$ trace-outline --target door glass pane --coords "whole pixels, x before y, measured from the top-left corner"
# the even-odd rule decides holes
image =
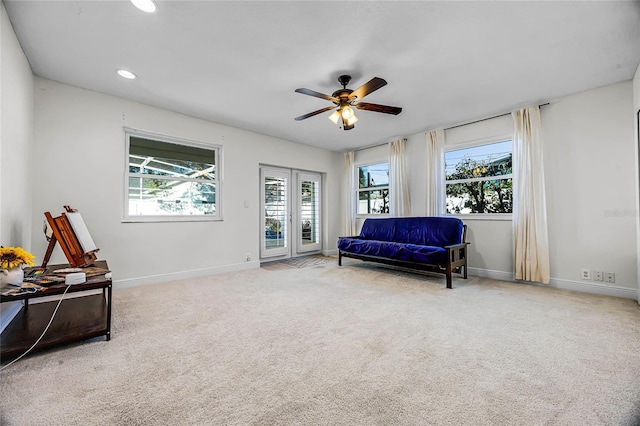
[[[319,242],[319,186],[318,182],[302,180],[301,183],[301,196],[300,198],[301,202],[300,206],[301,212],[301,241],[302,245],[314,244]]]
[[[287,209],[287,179],[277,177],[265,176],[265,198],[264,202],[265,208],[265,249],[272,249],[287,247],[286,240],[288,214]]]

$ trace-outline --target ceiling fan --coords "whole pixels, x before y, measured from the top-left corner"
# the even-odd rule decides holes
[[[303,88],[296,89],[295,92],[305,94],[327,100],[335,104],[321,109],[295,118],[296,122],[337,108],[328,118],[337,125],[341,119],[343,129],[346,131],[354,128],[355,122],[359,120],[355,115],[352,107],[362,110],[365,110],[396,115],[403,110],[399,107],[360,102],[362,98],[388,84],[383,78],[375,77],[355,90],[348,89],[346,88],[352,77],[348,75],[342,75],[337,79],[343,88],[335,91],[331,96],[314,91],[309,89]]]

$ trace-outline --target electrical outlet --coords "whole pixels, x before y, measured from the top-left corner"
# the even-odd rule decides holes
[[[603,281],[603,272],[601,271],[593,271],[593,280],[596,281]]]
[[[251,258],[250,253],[247,253],[246,256],[246,261],[251,261]]]
[[[587,268],[582,268],[581,271],[581,278],[584,280],[590,280],[591,278],[591,270]]]
[[[615,273],[604,272],[604,281],[610,283],[615,283]]]

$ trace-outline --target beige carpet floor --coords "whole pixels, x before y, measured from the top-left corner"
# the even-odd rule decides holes
[[[276,271],[259,269],[114,291],[113,337],[110,342],[98,339],[28,356],[0,373],[0,423],[4,425],[372,425],[637,425],[640,421],[640,308],[635,301],[476,278],[454,280],[454,289],[446,290],[443,277],[417,275],[347,260],[342,268],[332,264]]]

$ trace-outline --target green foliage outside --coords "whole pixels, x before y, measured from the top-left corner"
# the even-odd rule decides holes
[[[455,183],[446,185],[447,212],[452,214],[467,213],[511,213],[513,206],[513,197],[512,178],[507,179],[479,180]],[[476,160],[467,156],[457,163],[454,172],[446,174],[446,181],[505,176],[512,173],[512,158],[511,154],[495,161],[490,159]]]
[[[367,176],[363,167],[359,167],[361,168],[358,168],[359,174],[359,188],[365,188],[369,186]]]

